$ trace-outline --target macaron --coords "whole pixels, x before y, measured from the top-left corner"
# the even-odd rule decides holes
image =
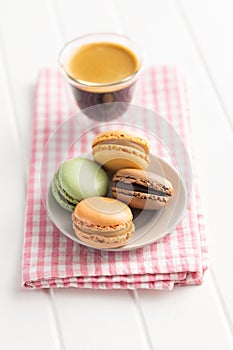
[[[107,194],[108,188],[109,183],[107,174],[100,166],[100,165],[93,161],[85,158],[80,157],[70,159],[63,163],[55,173],[53,179],[51,187],[53,195],[59,204],[66,210],[73,211],[78,202],[79,202],[85,198],[96,196],[103,196]]]
[[[144,138],[132,132],[121,130],[109,130],[111,131],[104,132],[98,135],[95,139],[92,144],[92,151],[94,159],[99,163],[106,169],[110,171],[116,171],[120,169],[125,168],[147,169],[150,162],[149,154],[150,150],[149,142]]]
[[[91,197],[84,200],[77,204],[72,214],[73,226],[74,232],[81,241],[95,248],[109,249],[121,247],[127,243],[132,236],[134,231],[133,216],[129,207],[124,203],[115,199],[106,197]]]
[[[113,177],[112,196],[117,199],[127,203],[130,207],[142,209],[155,210],[160,209],[166,206],[174,193],[173,187],[170,181],[158,175],[151,172],[137,169],[122,169],[115,173]]]

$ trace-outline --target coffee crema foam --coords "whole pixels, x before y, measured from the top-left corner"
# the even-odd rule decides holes
[[[135,54],[129,49],[121,44],[108,42],[97,42],[95,43],[87,44],[76,50],[70,58],[67,69],[70,76],[74,79],[85,83],[98,84],[114,84],[130,77],[139,70],[139,61]]]

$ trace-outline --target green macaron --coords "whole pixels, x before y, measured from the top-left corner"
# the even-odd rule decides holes
[[[86,198],[96,196],[106,196],[108,189],[108,178],[106,172],[101,168],[99,164],[94,161],[84,158],[80,157],[78,158],[73,158],[63,163],[55,173],[53,179],[51,187],[52,188],[52,192],[56,200],[63,208],[72,212],[77,204],[77,203]]]

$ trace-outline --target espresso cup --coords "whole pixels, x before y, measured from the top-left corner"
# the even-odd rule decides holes
[[[85,114],[94,119],[103,120],[116,118],[124,112],[132,98],[136,82],[142,71],[143,63],[142,52],[138,45],[124,35],[109,33],[95,33],[85,35],[68,42],[61,51],[59,57],[59,64],[69,83],[78,106],[83,110]],[[96,105],[100,105],[95,114],[95,108],[88,108]],[[115,102],[125,102],[125,104],[115,104]]]

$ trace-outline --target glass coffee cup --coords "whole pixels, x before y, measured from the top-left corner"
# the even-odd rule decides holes
[[[59,64],[69,83],[78,106],[83,110],[85,114],[94,119],[103,120],[110,120],[119,116],[124,112],[132,98],[136,82],[142,71],[143,63],[142,52],[138,45],[124,35],[109,33],[96,33],[85,35],[68,42],[61,51],[59,57]],[[95,115],[95,109],[90,107],[101,104],[102,106],[98,110],[98,115]],[[114,102],[125,102],[125,107],[122,111],[123,104],[118,104]]]

